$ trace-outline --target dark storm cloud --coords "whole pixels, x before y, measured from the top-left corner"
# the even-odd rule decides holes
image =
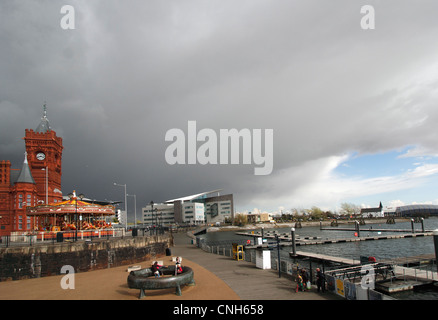
[[[436,117],[437,32],[436,12],[438,5],[431,1],[410,2],[406,1],[370,1],[376,11],[376,30],[363,31],[360,27],[360,1],[212,1],[73,1],[69,3],[75,8],[76,30],[63,30],[60,26],[62,1],[5,1],[0,4],[0,69],[1,158],[21,161],[24,148],[21,139],[25,128],[36,128],[42,113],[42,104],[47,101],[49,119],[53,128],[64,140],[63,169],[63,190],[65,194],[75,189],[93,198],[123,199],[123,188],[113,186],[113,182],[128,185],[128,193],[137,195],[138,208],[151,200],[160,201],[218,188],[234,194],[237,210],[264,205],[268,210],[290,205],[299,189],[317,182],[335,167],[346,153],[354,151],[370,153],[398,148],[407,145],[423,145],[431,152],[435,151],[436,134],[432,130]],[[253,176],[254,165],[167,165],[164,156],[168,143],[163,140],[168,129],[179,128],[187,132],[187,120],[197,120],[198,129],[258,128],[274,130],[274,172],[268,176]],[[323,205],[335,205],[328,200]]]

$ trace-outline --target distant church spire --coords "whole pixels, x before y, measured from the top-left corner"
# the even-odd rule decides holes
[[[47,117],[47,112],[46,103],[44,103],[43,108],[43,116],[40,123],[36,129],[35,131],[38,132],[45,133],[49,131],[51,131],[51,129],[48,118]]]

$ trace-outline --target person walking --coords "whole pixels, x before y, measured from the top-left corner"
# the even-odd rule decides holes
[[[308,289],[311,289],[309,288],[310,286],[309,275],[305,268],[302,268],[301,270],[301,274],[303,283],[304,291]]]
[[[325,277],[320,268],[317,268],[316,270],[317,288],[317,292],[318,292],[322,291],[324,294],[325,290]]]
[[[302,276],[298,273],[297,272],[297,277],[296,281],[297,283],[296,292],[300,291],[304,291],[303,280]]]

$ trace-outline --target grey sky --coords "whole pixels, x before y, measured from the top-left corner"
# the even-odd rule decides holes
[[[123,188],[113,186],[113,182],[128,185],[128,193],[137,195],[138,208],[151,200],[156,202],[223,187],[225,193],[234,193],[236,210],[250,210],[256,207],[266,210],[316,205],[331,208],[348,199],[336,192],[322,188],[318,196],[313,191],[349,152],[374,153],[397,149],[411,145],[427,154],[437,154],[437,124],[438,44],[438,3],[434,1],[338,1],[183,0],[166,1],[74,0],[69,2],[75,9],[75,30],[64,30],[60,27],[62,0],[12,1],[0,2],[0,159],[11,160],[17,169],[21,166],[24,150],[24,128],[37,128],[45,100],[51,125],[64,142],[62,189],[65,195],[75,189],[92,198],[122,200]],[[168,143],[163,139],[167,130],[177,128],[187,131],[188,120],[195,120],[199,128],[274,129],[274,172],[268,176],[254,176],[253,165],[167,165],[164,156]],[[365,3],[374,6],[376,14],[376,30],[362,30],[360,9]]]

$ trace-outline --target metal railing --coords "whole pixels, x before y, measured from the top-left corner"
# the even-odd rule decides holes
[[[84,240],[117,238],[124,238],[127,234],[124,228],[113,228],[111,229],[87,230],[69,231],[47,232],[35,232],[31,233],[25,232],[15,232],[10,235],[0,237],[0,247],[23,246],[33,246],[41,244],[46,244],[64,242],[64,241],[69,242]]]
[[[205,239],[201,239],[197,238],[197,242],[196,245],[203,250],[210,253],[231,257],[233,257],[233,244],[242,245],[247,244],[247,240],[233,240],[211,241],[206,241]],[[249,252],[244,250],[244,260],[249,262],[253,262],[252,259],[252,255],[247,253]]]
[[[438,274],[436,271],[436,266],[434,265],[429,265],[429,266],[421,268],[397,266],[395,267],[396,273],[403,277],[403,278],[405,282],[408,278],[417,281],[437,281],[438,279]]]

